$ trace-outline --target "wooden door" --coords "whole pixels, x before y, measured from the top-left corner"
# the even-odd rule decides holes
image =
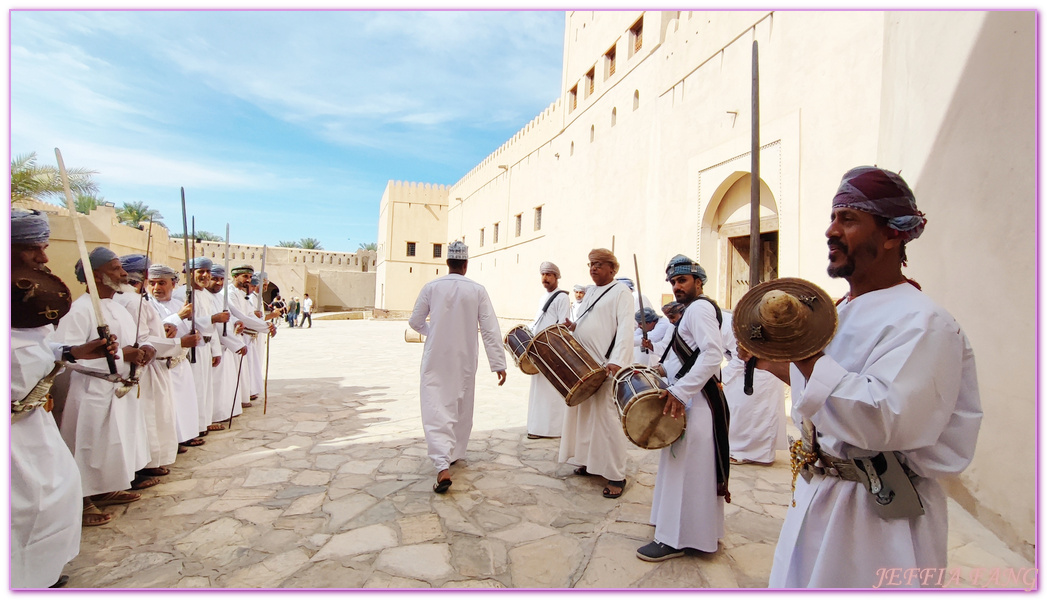
[[[727,261],[727,297],[725,301],[727,309],[732,309],[750,287],[750,239],[748,235],[728,238],[728,247],[729,257]],[[761,233],[761,250],[760,254],[761,270],[761,282],[778,278],[778,231],[771,231]]]

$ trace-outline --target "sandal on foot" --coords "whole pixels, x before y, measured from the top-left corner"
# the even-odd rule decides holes
[[[160,479],[156,477],[136,477],[131,483],[131,489],[138,490],[146,489],[152,487],[161,483]]]
[[[179,446],[190,447],[202,446],[205,442],[202,438],[197,437],[189,440],[185,442],[180,443]]]
[[[222,431],[226,429],[226,426],[220,423],[214,423],[207,426],[207,431]]]
[[[445,479],[443,480],[439,480],[433,487],[433,491],[438,494],[444,494],[451,487],[452,481],[451,479]]]
[[[573,473],[576,475],[581,476],[589,476],[591,475],[587,470],[586,466],[582,466],[575,469],[574,469]]]
[[[93,504],[88,505],[90,506],[84,507],[82,515],[82,526],[99,526],[108,523],[112,518],[112,514],[102,512],[98,507]]]
[[[184,453],[188,451],[188,445],[186,444],[179,444],[178,446],[177,453],[180,454]]]
[[[110,493],[101,494],[90,497],[91,502],[98,507],[110,505],[123,504],[127,504],[139,500],[141,495],[133,492],[123,491],[108,492]]]
[[[145,468],[139,471],[138,474],[151,477],[158,477],[165,476],[170,474],[170,471],[167,467],[162,466],[154,468]]]
[[[603,497],[608,498],[619,498],[623,494],[626,483],[626,479],[618,481],[608,480],[608,484],[603,490]],[[617,493],[613,493],[609,490],[612,486],[620,489]]]

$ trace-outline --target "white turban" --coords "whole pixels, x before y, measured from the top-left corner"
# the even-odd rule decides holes
[[[546,261],[546,262],[541,263],[539,271],[540,271],[540,274],[550,273],[554,275],[558,279],[562,278],[561,277],[560,271],[554,263]]]

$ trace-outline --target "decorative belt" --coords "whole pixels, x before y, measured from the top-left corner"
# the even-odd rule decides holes
[[[205,336],[207,335],[203,336],[203,339],[205,343],[209,343],[211,341],[212,337],[213,336]]]
[[[249,336],[253,338],[256,338],[259,334],[259,332],[257,332],[250,330],[244,329],[243,332],[244,334]]]
[[[181,356],[168,358],[166,360],[166,365],[169,370],[173,368],[185,360],[187,355],[183,354]]]
[[[37,383],[24,399],[17,401],[12,401],[12,424],[26,417],[34,410],[41,407],[49,413],[54,403],[49,393],[55,378],[64,367],[64,363],[55,360],[55,366],[51,372]]]

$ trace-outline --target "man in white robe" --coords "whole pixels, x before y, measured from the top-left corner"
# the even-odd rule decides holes
[[[571,303],[571,318],[575,319],[579,313],[578,307],[580,306],[584,298],[586,291],[586,286],[578,284],[573,286],[573,297]]]
[[[544,437],[555,438],[561,435],[566,405],[563,398],[547,379],[542,374],[531,376],[530,383],[527,430],[529,439],[535,439]],[[543,262],[540,267],[541,282],[546,291],[539,302],[539,308],[531,327],[532,333],[536,335],[548,327],[565,322],[570,317],[570,308],[567,292],[558,288],[560,272],[557,266],[550,262]]]
[[[222,348],[222,361],[215,369],[213,381],[214,389],[214,400],[212,410],[212,424],[207,428],[212,431],[225,429],[225,422],[242,413],[242,402],[240,397],[248,384],[248,368],[246,358],[248,347],[242,337],[243,326],[231,313],[226,305],[225,288],[225,271],[222,265],[213,264],[210,270],[211,279],[206,291],[210,294],[210,303],[221,310],[222,314],[228,317],[228,321],[216,325],[215,332]]]
[[[460,241],[449,243],[447,257],[448,275],[429,282],[422,288],[409,321],[410,327],[426,337],[421,364],[421,416],[430,459],[438,473],[434,493],[445,493],[451,485],[449,466],[465,457],[472,426],[475,380],[478,358],[477,326],[483,340],[491,371],[497,373],[499,385],[503,385],[506,377],[506,363],[498,321],[489,297],[483,286],[465,277],[468,264],[468,248]]]
[[[846,278],[851,290],[837,308],[839,321],[835,336],[823,352],[790,364],[758,361],[758,368],[767,368],[792,384],[793,417],[808,434],[819,462],[805,465],[794,492],[795,507],[789,508],[777,546],[769,582],[769,587],[874,587],[885,569],[942,571],[946,567],[948,522],[946,498],[937,478],[960,474],[972,459],[982,415],[973,352],[966,336],[955,320],[904,276],[905,244],[921,235],[926,222],[908,185],[897,174],[874,167],[860,167],[847,172],[834,199],[828,237],[829,276]],[[907,480],[912,482],[920,501],[896,507],[899,514],[882,516],[879,502],[862,482],[846,479],[846,471],[824,468],[825,455],[858,464],[899,461],[907,474],[894,486],[901,493]],[[936,585],[918,578],[901,582],[906,586]]]
[[[24,299],[25,290],[12,286],[11,368],[10,485],[11,588],[63,587],[68,580],[61,571],[79,552],[82,525],[102,525],[112,517],[82,519],[82,484],[76,462],[61,436],[45,393],[49,384],[45,380],[59,361],[104,357],[105,341],[99,339],[77,346],[64,346],[53,341],[55,322],[63,316],[61,310],[41,325],[40,316],[48,314],[30,299]],[[12,274],[33,270],[46,270],[49,229],[46,213],[13,209],[11,223]],[[115,352],[119,349],[114,341],[108,349]]]
[[[613,378],[620,368],[631,363],[633,353],[632,334],[635,325],[632,295],[624,284],[613,279],[620,265],[612,252],[605,249],[595,249],[589,253],[590,274],[595,285],[588,287],[575,321],[567,323],[574,337],[608,372],[608,377],[595,394],[581,403],[566,409],[558,461],[578,465],[574,472],[579,476],[597,475],[608,479],[602,495],[607,498],[620,498],[626,484],[627,439],[622,428],[617,403],[612,394]]]
[[[701,293],[707,278],[703,267],[680,254],[671,260],[666,272],[676,300],[686,306],[675,332],[677,337],[662,355],[661,374],[668,378],[669,388],[663,395],[667,400],[664,414],[674,419],[686,415],[686,434],[661,451],[652,504],[651,521],[655,528],[654,541],[636,550],[638,558],[652,563],[682,556],[685,548],[714,553],[724,533],[724,498],[718,494],[718,482],[714,419],[721,417],[711,409],[711,403],[720,401],[718,396],[710,400],[703,389],[719,371],[724,354],[717,305]]]
[[[161,482],[157,478],[171,473],[165,466],[174,463],[178,446],[175,406],[170,375],[166,365],[166,359],[177,355],[181,349],[179,341],[167,337],[161,317],[152,304],[141,294],[148,268],[147,258],[139,253],[121,257],[121,264],[127,274],[131,289],[117,294],[114,298],[137,320],[140,339],[157,350],[156,358],[143,369],[138,370],[139,386],[138,393],[147,427],[150,456],[149,462],[137,473],[131,487],[135,489],[143,489]]]
[[[126,491],[138,470],[149,462],[149,450],[146,426],[139,400],[133,390],[119,398],[116,393],[120,383],[74,371],[71,375],[66,403],[59,429],[80,470],[84,514],[102,514],[98,507],[114,504],[123,504],[139,500],[140,494]],[[99,246],[90,253],[90,260],[98,290],[100,307],[104,320],[120,345],[115,357],[117,373],[123,380],[130,376],[130,363],[135,362],[141,368],[148,364],[156,353],[149,344],[134,348],[135,320],[125,308],[112,299],[127,276],[114,252]],[[80,345],[98,338],[98,324],[89,293],[80,296],[57,326],[55,341],[65,345]],[[80,367],[107,377],[110,373],[106,358],[79,361]],[[75,270],[78,281],[86,281],[83,268],[78,260]]]
[[[195,257],[186,270],[189,283],[193,288],[192,316],[187,321],[202,337],[202,344],[195,347],[195,362],[192,361],[193,355],[190,349],[190,367],[192,371],[197,395],[199,436],[207,436],[213,421],[215,385],[214,380],[218,373],[217,367],[222,363],[222,349],[219,337],[216,332],[215,323],[221,324],[229,319],[228,313],[222,313],[220,305],[214,303],[213,296],[206,289],[210,283],[210,270],[213,263],[207,257]],[[188,297],[185,285],[174,292],[174,299],[180,296],[183,301]],[[219,430],[224,427],[219,426],[214,429]]]
[[[634,346],[633,363],[650,366],[656,363],[660,354],[656,354],[658,348],[664,348],[664,344],[668,344],[668,338],[672,335],[673,327],[668,318],[658,316],[653,308],[645,306],[642,312],[638,309],[634,316],[636,323],[633,341]],[[642,345],[644,331],[647,331],[647,338],[655,350],[646,350]]]
[[[202,334],[190,334],[190,323],[187,319],[193,308],[184,304],[184,300],[172,299],[172,293],[178,284],[178,273],[166,265],[154,264],[149,267],[150,302],[162,318],[166,335],[179,341],[180,351],[174,356],[161,361],[161,365],[168,369],[172,384],[172,395],[175,401],[176,429],[176,438],[180,447],[179,452],[184,452],[186,448],[203,445],[205,441],[198,437],[199,427],[198,402],[195,382],[188,358],[188,348],[197,347],[203,344]]]
[[[625,277],[620,278],[615,279],[624,284],[632,294],[634,306],[634,312],[639,311],[641,303],[640,304],[641,297],[639,293],[635,288],[635,285],[632,279]],[[654,308],[650,301],[646,296],[642,297],[644,307],[649,307]]]
[[[785,386],[779,379],[767,371],[756,369],[753,374],[753,395],[744,394],[744,378],[746,362],[740,359],[732,326],[732,314],[728,311],[723,311],[723,325],[721,329],[725,352],[728,362],[722,369],[724,392],[730,408],[731,419],[730,428],[730,456],[732,464],[750,463],[769,465],[775,461],[777,450],[786,450]]]

